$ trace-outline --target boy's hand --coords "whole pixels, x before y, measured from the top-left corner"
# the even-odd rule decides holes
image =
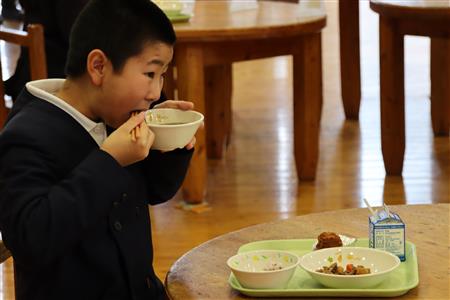
[[[126,166],[144,159],[148,156],[149,152],[154,140],[154,133],[146,125],[144,120],[145,116],[145,112],[142,112],[137,115],[132,117],[113,132],[104,142],[99,148],[108,153],[114,158],[116,159],[121,166]],[[132,131],[139,126],[139,135],[137,135],[134,142],[132,138]]]
[[[191,102],[179,100],[167,100],[163,102],[154,106],[154,108],[170,108],[184,110],[191,110],[194,108],[194,104]]]
[[[153,107],[156,108],[171,108],[183,110],[191,110],[194,108],[194,104],[191,102],[179,100],[167,100]],[[186,145],[186,149],[189,150],[193,148],[195,144],[196,140],[195,135],[192,140]],[[204,124],[202,122],[202,125],[198,128],[203,128]]]

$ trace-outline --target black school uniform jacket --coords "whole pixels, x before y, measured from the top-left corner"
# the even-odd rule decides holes
[[[0,135],[0,228],[5,244],[12,252],[15,263],[17,299],[74,299],[78,300],[93,299],[165,299],[164,287],[154,274],[150,220],[148,205],[160,203],[172,198],[183,181],[192,152],[184,149],[163,153],[153,150],[144,161],[123,168],[108,154],[100,149],[88,132],[74,119],[64,111],[44,100],[35,97],[25,90],[15,104],[8,121]]]

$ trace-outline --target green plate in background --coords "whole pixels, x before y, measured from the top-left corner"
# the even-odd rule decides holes
[[[233,289],[237,290],[243,294],[254,297],[293,297],[297,296],[306,297],[394,297],[402,295],[406,293],[411,289],[417,286],[419,282],[418,265],[415,244],[406,241],[406,260],[391,274],[390,278],[374,288],[368,289],[339,289],[327,288],[321,285],[310,277],[301,267],[297,268],[292,278],[285,289],[249,289],[242,287],[232,273],[229,278],[229,283]],[[301,257],[312,250],[312,246],[317,241],[314,239],[301,239],[297,240],[277,240],[259,241],[246,244],[239,248],[238,253],[264,249],[285,250],[293,252]],[[352,246],[361,247],[368,247],[368,239],[360,239]]]
[[[178,13],[176,14],[167,14],[167,16],[172,23],[181,22],[186,22],[190,20],[191,15],[182,13]]]

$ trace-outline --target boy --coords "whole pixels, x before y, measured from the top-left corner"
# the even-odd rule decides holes
[[[80,14],[72,29],[68,59],[66,66],[67,80],[51,79],[28,83],[16,102],[0,137],[0,228],[6,245],[14,255],[16,278],[16,299],[60,299],[166,299],[164,287],[153,271],[150,220],[147,205],[161,203],[171,198],[181,185],[192,153],[193,141],[183,149],[167,152],[149,151],[155,136],[145,125],[143,112],[160,96],[163,83],[163,76],[172,58],[175,35],[170,22],[161,10],[148,0],[91,0]],[[180,101],[167,101],[158,106],[191,109],[193,103]]]

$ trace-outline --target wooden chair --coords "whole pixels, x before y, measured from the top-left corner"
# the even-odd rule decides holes
[[[2,290],[0,294],[4,296],[7,294],[7,290],[10,289],[9,284],[10,280],[5,278],[12,277],[13,277],[13,283],[14,293],[15,295],[16,287],[16,275],[14,265],[14,261],[12,260],[12,256],[11,252],[7,249],[2,240],[1,233],[0,234],[0,264],[4,264],[2,267],[2,275],[3,283]],[[7,260],[11,258],[11,262]]]
[[[2,263],[8,259],[11,255],[10,251],[7,249],[2,240],[0,240],[0,263]]]
[[[44,43],[44,31],[42,25],[38,24],[29,24],[26,31],[6,28],[0,28],[0,40],[28,48],[29,55],[30,77],[33,80],[42,79],[47,77],[47,71],[45,50]],[[2,128],[6,120],[9,110],[6,105],[5,99],[3,79],[2,80],[0,86],[0,128]],[[0,263],[2,263],[12,256],[10,252],[5,246],[2,240],[0,238]],[[0,62],[0,78],[3,78],[2,74],[1,59]]]
[[[6,261],[12,256],[10,251],[7,249],[2,240],[1,233],[0,234],[0,264],[2,264]]]
[[[47,71],[44,38],[44,30],[42,25],[38,24],[31,24],[27,26],[27,31],[5,28],[4,27],[0,29],[0,40],[22,46],[28,48],[29,55],[30,77],[33,80],[47,78]],[[9,109],[6,107],[4,99],[4,85],[2,80],[0,87],[0,128],[2,128],[7,117]],[[0,63],[0,78],[2,78],[1,69],[1,60]]]

